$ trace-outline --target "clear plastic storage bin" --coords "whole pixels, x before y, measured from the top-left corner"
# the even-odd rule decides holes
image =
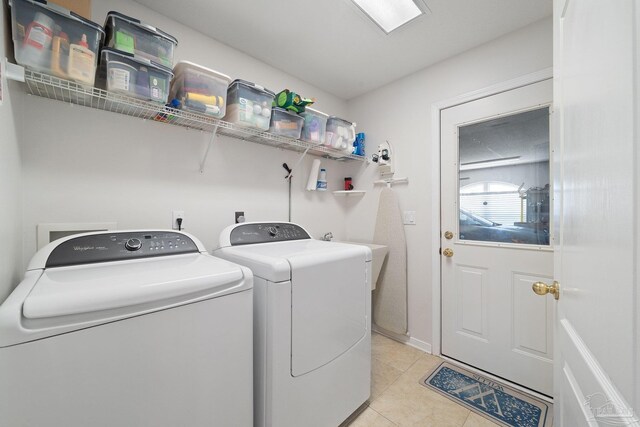
[[[223,118],[226,112],[227,90],[232,78],[218,72],[187,61],[181,61],[175,66],[174,71],[175,76],[171,84],[170,98],[179,100],[183,109],[209,115],[218,118]]]
[[[346,120],[331,115],[327,121],[326,128],[325,145],[339,150],[351,152],[353,151],[353,144],[356,138],[355,124]]]
[[[299,139],[301,135],[302,127],[305,120],[297,114],[280,107],[273,107],[269,132],[273,134],[295,139]]]
[[[96,72],[98,51],[104,32],[100,25],[85,19],[70,11],[59,6],[42,1],[28,0],[10,0],[12,27],[12,35],[14,46],[15,56],[17,63],[29,69],[76,82],[81,84],[93,86]]]
[[[139,20],[111,10],[107,15],[105,23],[106,37],[105,46],[110,47],[123,52],[134,54],[138,57],[147,59],[153,62],[170,68],[173,67],[174,50],[178,43],[177,39],[169,34],[153,26],[147,24]]]
[[[265,131],[269,129],[273,101],[276,94],[269,90],[250,82],[237,79],[232,82],[228,89],[228,104],[225,119],[226,121],[248,127],[260,129]]]
[[[104,48],[101,53],[100,69],[99,74],[100,82],[107,91],[124,94],[141,99],[158,102],[165,104],[168,99],[170,82],[173,76],[172,70],[144,59],[137,58],[133,55],[108,48]]]
[[[301,139],[308,142],[316,144],[320,144],[325,142],[325,136],[326,126],[329,115],[314,109],[307,107],[304,112],[300,114],[304,119],[304,124],[302,130]]]

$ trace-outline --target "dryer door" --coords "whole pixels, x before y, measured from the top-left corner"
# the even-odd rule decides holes
[[[321,253],[304,253],[290,257],[292,285],[292,310],[291,323],[292,336],[291,375],[301,376],[330,362],[348,350],[367,334],[366,292],[370,292],[366,277],[366,251],[358,247],[349,247],[345,246]]]

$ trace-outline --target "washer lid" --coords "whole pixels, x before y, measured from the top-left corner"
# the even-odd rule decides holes
[[[310,257],[320,263],[335,259],[347,258],[356,254],[361,254],[366,261],[371,261],[371,251],[368,247],[357,245],[308,239],[281,242],[263,243],[226,247],[215,250],[212,254],[247,267],[257,276],[272,282],[279,282],[291,280],[291,264],[293,259],[302,257],[306,258]]]
[[[143,258],[121,261],[69,266],[45,269],[33,289],[23,302],[23,317],[31,319],[37,319],[125,308],[155,302],[156,309],[161,309],[164,303],[174,305],[179,301],[207,295],[221,296],[251,287],[251,281],[245,281],[243,272],[240,267],[201,253],[186,254],[153,258]]]

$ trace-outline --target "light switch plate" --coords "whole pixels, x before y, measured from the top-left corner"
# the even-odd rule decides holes
[[[403,223],[406,225],[415,225],[416,223],[416,211],[404,211],[403,214]]]

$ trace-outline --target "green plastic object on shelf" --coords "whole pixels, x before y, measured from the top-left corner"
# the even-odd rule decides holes
[[[134,45],[135,45],[134,37],[130,34],[123,31],[117,31],[116,34],[114,47],[119,50],[122,51],[133,54],[135,53]]]
[[[305,107],[314,103],[316,98],[303,98],[298,94],[287,89],[285,89],[277,94],[273,102],[273,106],[274,106],[286,109],[295,113],[301,113],[305,111]]]

